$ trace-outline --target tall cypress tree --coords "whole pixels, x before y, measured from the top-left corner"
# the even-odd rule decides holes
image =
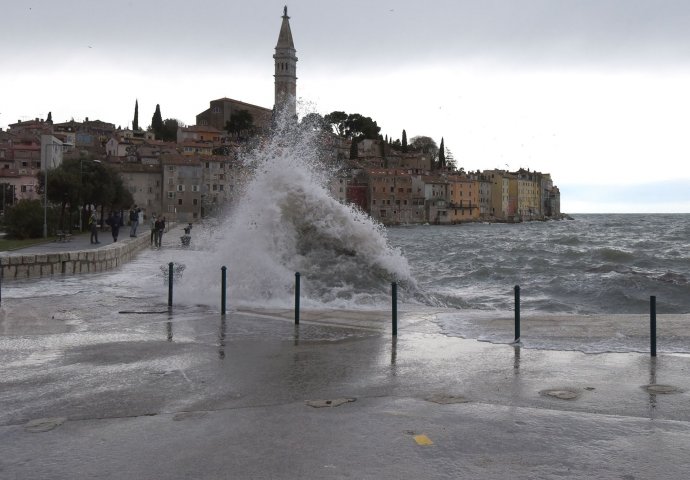
[[[441,170],[445,170],[446,166],[445,157],[445,153],[444,140],[442,136],[441,144],[440,142],[438,157],[439,157],[439,166]]]
[[[403,153],[407,153],[408,149],[407,136],[405,129],[403,129],[402,134],[402,151]]]
[[[47,118],[46,121],[48,123],[52,123],[52,112],[48,112]]]
[[[154,133],[158,139],[160,139],[162,132],[164,124],[161,113],[159,104],[157,104],[156,109],[153,115],[151,123],[151,128]]]
[[[353,138],[351,142],[350,151],[350,159],[357,159],[358,157],[358,150],[357,139]]]
[[[134,118],[132,124],[132,129],[133,131],[137,131],[139,130],[138,117],[138,100],[139,99],[135,100],[135,105]]]

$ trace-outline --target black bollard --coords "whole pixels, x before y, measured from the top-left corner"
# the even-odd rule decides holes
[[[168,291],[168,307],[172,307],[173,299],[173,266],[174,268],[173,262],[170,262],[169,265]]]
[[[222,266],[221,269],[222,274],[221,277],[221,286],[222,290],[221,299],[221,314],[224,315],[226,314],[226,286],[227,288],[226,279],[226,273],[227,269],[226,266]]]
[[[295,276],[295,306],[294,321],[295,325],[299,325],[300,307],[300,273],[296,271]]]
[[[515,338],[514,343],[518,343],[520,340],[520,289],[519,285],[514,286],[515,308]]]
[[[651,356],[656,358],[656,296],[650,296],[650,338]]]
[[[397,337],[397,283],[392,281],[392,335]]]

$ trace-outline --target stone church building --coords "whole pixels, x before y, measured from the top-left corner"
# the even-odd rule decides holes
[[[275,65],[275,87],[274,110],[228,98],[222,98],[211,101],[208,109],[196,116],[196,126],[210,126],[222,131],[232,115],[242,110],[248,111],[252,116],[255,126],[261,129],[268,129],[272,120],[274,112],[283,112],[292,117],[296,117],[296,70],[297,58],[287,12],[287,7],[285,7],[278,39],[273,57]]]

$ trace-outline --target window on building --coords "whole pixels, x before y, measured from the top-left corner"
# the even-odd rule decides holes
[[[386,212],[387,214],[386,210],[380,210],[380,217],[386,217]]]
[[[184,192],[185,190],[185,186],[181,184],[177,185],[177,191],[180,192]]]
[[[175,167],[171,165],[172,166],[168,166],[168,171],[175,171]]]
[[[198,199],[194,198],[196,199],[193,199],[193,205],[196,205],[194,206],[198,205]]]
[[[192,192],[199,192],[199,185],[192,185]]]
[[[178,205],[182,205],[182,199],[180,199],[182,198],[178,199]]]
[[[217,184],[213,184],[212,186],[212,190],[215,191],[219,190],[218,189],[218,185]]]
[[[224,185],[220,184],[219,186],[219,190],[222,191],[224,190]]]
[[[171,191],[167,192],[167,196],[170,200],[171,199],[175,197],[175,193],[174,191]]]

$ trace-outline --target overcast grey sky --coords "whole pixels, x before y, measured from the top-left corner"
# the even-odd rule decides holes
[[[499,167],[528,168],[551,173],[562,191],[564,211],[690,211],[690,148],[687,133],[690,102],[690,2],[665,0],[519,0],[337,1],[298,0],[287,3],[298,58],[298,95],[302,101],[301,111],[362,113],[378,121],[384,135],[399,138],[404,127],[410,139],[418,134],[444,140],[459,164],[469,170]],[[273,57],[284,1],[74,0],[28,0],[3,5],[0,38],[0,128],[19,119],[44,118],[50,110],[56,122],[88,117],[126,126],[132,121],[134,101],[139,100],[139,124],[147,126],[157,103],[165,118],[175,117],[190,125],[211,100],[226,96],[271,108],[273,103]]]

